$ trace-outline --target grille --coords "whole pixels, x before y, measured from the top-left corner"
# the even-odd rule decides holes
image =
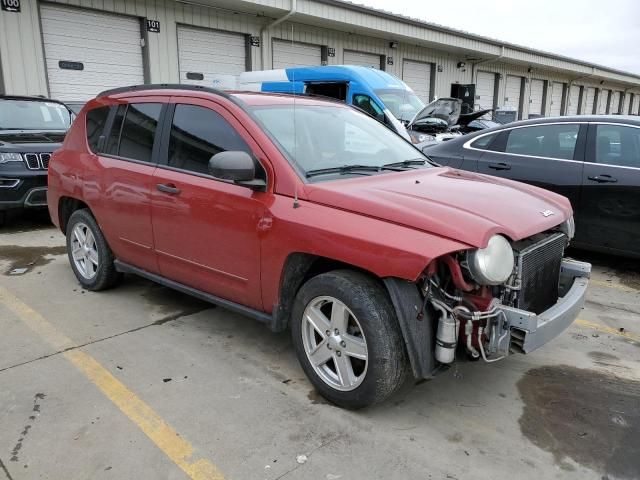
[[[523,248],[518,253],[518,270],[521,281],[521,289],[515,307],[538,314],[546,310],[556,303],[559,295],[559,281],[561,264],[566,244],[566,236],[561,233],[553,234]]]
[[[44,169],[48,169],[51,153],[27,153],[23,155],[28,168],[32,170]]]

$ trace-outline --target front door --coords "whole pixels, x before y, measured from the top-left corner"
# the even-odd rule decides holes
[[[586,236],[582,241],[591,246],[622,252],[640,254],[640,127],[604,123],[589,125],[587,156],[583,176],[583,186],[580,209],[582,222],[576,227],[585,231]]]
[[[165,157],[154,175],[152,191],[152,221],[159,268],[163,276],[202,291],[257,309],[262,309],[260,281],[260,249],[259,226],[265,210],[263,202],[268,194],[216,179],[208,175],[208,163],[211,156],[222,151],[244,151],[253,154],[250,144],[257,148],[239,122],[221,106],[211,101],[179,98],[171,100],[177,102],[168,114],[171,124],[163,151]]]

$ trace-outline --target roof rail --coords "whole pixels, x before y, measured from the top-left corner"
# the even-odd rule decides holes
[[[177,90],[200,91],[214,94],[229,98],[229,95],[225,92],[212,88],[200,85],[174,84],[145,84],[141,85],[135,85],[110,89],[99,93],[95,98],[122,93],[143,91],[152,90],[161,90],[166,89]]]

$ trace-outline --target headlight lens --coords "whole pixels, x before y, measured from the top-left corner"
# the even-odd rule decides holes
[[[467,261],[469,270],[474,280],[482,285],[497,285],[506,282],[512,273],[514,266],[514,256],[512,248],[508,240],[504,237],[500,235],[494,235],[489,241],[486,248],[469,251],[467,255]]]
[[[568,239],[570,240],[574,237],[575,233],[575,223],[574,218],[572,215],[571,217],[564,222],[564,223],[559,226],[559,230],[567,235]]]
[[[430,137],[429,135],[420,133],[413,131],[410,130],[409,133],[411,140],[413,144],[417,144],[421,143],[425,141]]]
[[[17,153],[0,153],[0,164],[2,164],[12,162],[22,162],[22,158],[21,154]]]

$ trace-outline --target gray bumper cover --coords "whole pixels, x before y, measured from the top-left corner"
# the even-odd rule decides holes
[[[565,330],[577,317],[584,304],[591,268],[590,264],[569,259],[565,259],[562,263],[560,282],[560,297],[557,303],[547,310],[538,315],[534,313],[507,306],[499,306],[506,318],[506,323],[511,331],[511,344],[512,350],[529,353],[546,344]]]

